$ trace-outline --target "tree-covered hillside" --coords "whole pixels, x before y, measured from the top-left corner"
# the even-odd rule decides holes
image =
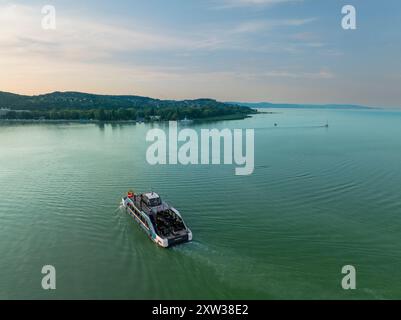
[[[209,99],[185,100],[181,101],[169,100],[162,100],[145,97],[124,95],[120,96],[90,94],[75,92],[57,92],[35,96],[26,96],[13,94],[4,92],[0,92],[0,108],[11,109],[3,118],[12,119],[22,119],[27,120],[34,119],[57,120],[88,120],[111,121],[144,119],[177,120],[186,118],[193,119],[218,118],[243,118],[250,114],[255,113],[251,108],[238,106],[224,103]]]

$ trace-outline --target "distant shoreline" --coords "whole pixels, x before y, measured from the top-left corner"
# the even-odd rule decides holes
[[[259,109],[301,109],[299,110],[306,109],[312,109],[335,110],[370,110],[381,109],[376,107],[370,107],[361,105],[345,104],[294,104],[280,103],[258,102],[253,103],[247,102],[225,102],[227,103],[244,107]]]
[[[110,120],[106,121],[96,120],[77,120],[59,119],[55,120],[49,119],[0,119],[0,123],[7,123],[38,124],[66,124],[70,123],[77,124],[130,124],[153,123],[151,124],[160,123],[165,123],[171,121],[175,121],[180,122],[183,120],[151,120],[147,121],[127,120]],[[206,118],[190,119],[192,121],[196,123],[203,122],[218,121],[222,121],[241,120],[252,117],[250,115],[238,114],[233,114],[235,115],[230,115],[210,117]],[[258,112],[254,114],[262,114],[266,112]]]

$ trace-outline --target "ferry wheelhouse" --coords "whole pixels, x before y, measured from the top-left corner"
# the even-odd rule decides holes
[[[192,233],[183,220],[180,212],[163,201],[159,195],[153,192],[140,194],[136,194],[133,192],[129,192],[122,200],[122,204],[127,211],[135,220],[145,232],[151,240],[160,246],[166,248],[182,243],[188,242],[192,240]]]

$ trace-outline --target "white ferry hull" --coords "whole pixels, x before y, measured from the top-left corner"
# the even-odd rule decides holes
[[[132,200],[126,197],[127,198],[122,198],[122,206],[126,209],[127,213],[131,216],[154,243],[163,248],[168,248],[179,244],[184,243],[191,241],[193,237],[190,229],[186,228],[185,234],[179,235],[174,237],[164,238],[159,235],[149,217],[143,211],[138,208]],[[181,218],[181,216],[175,208],[170,209],[175,213]]]

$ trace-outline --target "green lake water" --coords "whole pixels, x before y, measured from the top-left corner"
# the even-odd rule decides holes
[[[255,172],[249,176],[234,176],[234,166],[151,166],[147,164],[145,135],[152,125],[38,124],[0,124],[0,299],[330,299],[401,299],[401,113],[388,111],[277,110],[278,114],[261,114],[245,120],[194,124],[192,128],[255,128]],[[166,201],[179,209],[194,235],[194,242],[165,250],[153,244],[126,213],[118,208],[123,194],[131,188],[139,192],[153,190],[161,194]],[[357,273],[357,290],[347,292],[341,288],[341,267],[350,264],[356,267]],[[54,265],[57,271],[57,290],[45,292],[41,287],[42,265]],[[330,124],[329,129],[321,127],[327,120]]]

